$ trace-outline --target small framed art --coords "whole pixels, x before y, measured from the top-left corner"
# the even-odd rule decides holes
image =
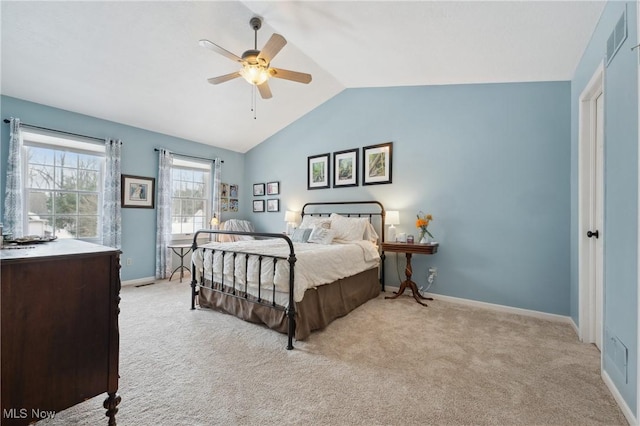
[[[363,147],[363,185],[383,184],[392,183],[392,142]]]
[[[278,212],[280,211],[279,206],[279,199],[268,199],[267,202],[267,211],[270,212]]]
[[[279,182],[268,182],[267,185],[266,190],[266,194],[269,195],[276,195],[280,193],[279,186]]]
[[[263,196],[265,193],[265,184],[263,183],[255,183],[257,184],[253,184],[253,195],[256,196]]]
[[[358,149],[352,149],[343,151],[335,152],[333,154],[333,187],[347,187],[358,186]]]
[[[155,178],[127,175],[121,175],[121,206],[124,208],[154,208]]]
[[[326,152],[326,154],[317,155],[308,157],[308,189],[321,189],[330,187],[329,178],[330,180],[330,162],[329,164],[330,154]]]
[[[253,212],[264,212],[265,210],[265,201],[263,200],[253,200]]]

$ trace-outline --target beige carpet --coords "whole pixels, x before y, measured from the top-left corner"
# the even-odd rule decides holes
[[[294,351],[285,351],[286,336],[214,311],[189,309],[189,285],[175,280],[138,288],[125,286],[122,291],[120,326],[121,336],[119,425],[250,425],[281,424],[328,425],[435,425],[587,425],[592,424],[627,425],[626,420],[599,376],[599,353],[594,346],[580,343],[569,325],[479,309],[436,300],[426,309],[405,296],[395,300],[374,299],[303,342],[296,342]],[[37,423],[61,425],[106,425],[101,395],[64,411],[53,420]]]

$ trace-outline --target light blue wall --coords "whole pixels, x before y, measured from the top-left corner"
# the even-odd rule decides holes
[[[628,37],[605,71],[604,91],[605,95],[605,154],[604,258],[604,303],[604,369],[613,381],[632,411],[636,413],[637,371],[637,290],[638,152],[638,124],[637,55],[629,49],[638,43],[636,24],[636,4],[632,2],[608,2],[589,44],[576,70],[571,86],[572,115],[571,120],[571,304],[571,317],[578,323],[579,296],[578,275],[578,165],[578,108],[579,96],[604,58],[607,40],[626,6],[628,25]],[[606,338],[611,336],[617,337],[629,350],[628,378],[623,377],[614,366],[614,356]]]
[[[123,140],[122,161],[122,173],[157,178],[157,162],[158,156],[153,148],[160,147],[180,153],[210,158],[221,157],[224,161],[222,179],[227,182],[240,184],[240,195],[248,189],[242,186],[244,172],[244,155],[234,152],[124,125],[34,103],[2,95],[0,104],[2,118],[17,117],[24,123],[101,138],[115,138]],[[130,258],[134,261],[130,267],[123,263],[121,276],[124,281],[155,276],[156,209],[123,208],[122,213],[122,259]],[[0,188],[5,188],[5,166],[8,157],[9,126],[3,123],[1,133],[0,170]],[[246,197],[241,200],[239,213],[223,215],[223,219],[234,218],[243,218],[248,209]],[[4,207],[4,190],[0,198]]]
[[[389,210],[400,210],[399,232],[415,233],[415,214],[420,210],[433,214],[432,232],[441,245],[439,253],[432,257],[416,256],[413,261],[415,281],[424,288],[428,266],[438,266],[438,280],[431,290],[436,293],[563,315],[569,315],[570,133],[570,82],[407,87],[346,90],[247,153],[245,180],[247,184],[276,180],[281,181],[281,213],[255,213],[252,219],[261,231],[284,231],[284,209],[299,210],[306,201],[378,199]],[[381,143],[393,140],[393,184],[307,191],[307,156]],[[395,257],[390,255],[385,282],[398,285]]]

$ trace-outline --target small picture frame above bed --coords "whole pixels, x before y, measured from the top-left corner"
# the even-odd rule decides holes
[[[263,200],[253,200],[253,212],[264,212],[265,210],[265,201]]]
[[[362,148],[363,152],[363,185],[385,184],[392,183],[392,142],[368,146]]]
[[[333,153],[333,171],[333,188],[342,187],[349,187],[358,186],[358,149],[351,149]]]
[[[279,186],[279,182],[275,181],[277,182],[268,182],[266,188],[266,194],[269,195],[276,195],[280,193]]]
[[[322,189],[330,187],[330,153],[318,155],[308,157],[308,190],[315,189]]]
[[[121,207],[126,208],[147,208],[154,209],[155,182],[155,178],[127,175],[121,175]]]
[[[255,183],[257,184],[253,184],[253,196],[261,196],[265,195],[265,184],[263,183]]]
[[[270,212],[278,212],[280,211],[279,206],[279,199],[268,199],[267,202],[267,211]]]

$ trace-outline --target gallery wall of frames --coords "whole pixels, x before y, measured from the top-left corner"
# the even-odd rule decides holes
[[[392,142],[387,142],[358,148],[309,156],[307,160],[307,190],[334,188],[355,187],[362,185],[388,184],[392,183]]]

